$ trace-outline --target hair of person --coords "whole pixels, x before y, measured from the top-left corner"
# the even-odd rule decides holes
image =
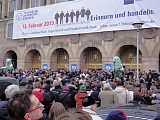
[[[40,88],[41,84],[39,81],[36,81],[34,84],[34,88]]]
[[[57,102],[53,102],[53,103],[50,109],[48,117],[48,120],[54,120],[60,115],[65,112],[65,109],[62,103]]]
[[[42,103],[45,105],[48,105],[53,102],[56,98],[56,96],[51,92],[46,92],[42,94],[44,99],[43,99]]]
[[[24,91],[19,91],[14,94],[9,100],[8,105],[7,107],[10,119],[11,120],[24,120],[24,117],[26,113],[29,109],[31,106],[30,96],[32,95],[32,91],[30,90],[22,90]]]
[[[56,120],[92,120],[92,118],[89,113],[86,112],[80,109],[72,108],[73,109],[68,109],[65,113],[60,115],[60,116],[55,119]]]

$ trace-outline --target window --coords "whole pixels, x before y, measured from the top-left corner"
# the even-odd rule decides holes
[[[16,0],[12,0],[10,1],[9,2],[9,12],[16,10]]]
[[[10,0],[9,3],[9,12],[14,12],[12,11],[16,10],[16,0]]]
[[[21,10],[23,5],[23,0],[17,0],[17,10]]]
[[[2,2],[0,2],[0,18],[2,18]]]
[[[41,0],[41,6],[43,6],[47,5],[47,0]]]
[[[11,38],[13,34],[13,22],[12,24],[11,22],[7,24],[6,27],[6,32],[5,37],[7,38]]]
[[[31,7],[36,7],[40,6],[40,1],[42,0],[31,0]]]

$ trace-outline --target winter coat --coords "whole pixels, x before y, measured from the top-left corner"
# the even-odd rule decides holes
[[[133,94],[128,91],[127,89],[122,86],[117,86],[114,91],[115,91],[116,94],[118,98],[118,104],[121,104],[122,105],[127,103],[132,100],[133,100]]]
[[[82,108],[82,101],[85,96],[89,96],[88,95],[87,93],[82,93],[80,92],[76,94],[75,97],[76,104],[76,108]]]
[[[101,100],[101,106],[103,107],[107,107],[111,105],[119,103],[118,102],[118,97],[116,93],[114,91],[110,90],[104,90],[99,93],[99,97]]]
[[[90,105],[89,107],[83,107],[83,109],[82,110],[89,113],[91,116],[93,120],[104,120],[102,118],[98,116],[96,112],[95,112],[90,109]]]
[[[69,106],[71,105],[69,104],[73,101],[69,101],[72,100],[70,98],[70,94],[66,92],[62,92],[59,96],[59,100],[64,106],[66,110],[72,107]]]

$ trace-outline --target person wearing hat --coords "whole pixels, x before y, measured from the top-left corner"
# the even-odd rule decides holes
[[[89,113],[91,116],[93,120],[103,120],[101,117],[97,116],[96,109],[97,111],[97,107],[95,99],[91,96],[87,96],[83,98],[82,102],[82,106],[83,106],[82,110]]]
[[[8,117],[8,112],[7,107],[8,101],[13,95],[15,93],[18,91],[19,91],[19,86],[17,85],[10,85],[5,89],[5,93],[6,99],[5,101],[0,101],[0,120],[8,120],[9,116]]]
[[[97,107],[100,107],[101,105],[101,101],[99,97],[99,92],[100,94],[102,84],[100,83],[95,84],[97,85],[93,85],[95,86],[93,91],[90,96],[92,96],[96,101],[97,106],[98,105]]]
[[[75,95],[76,107],[77,108],[82,108],[82,101],[85,96],[88,96],[87,92],[86,85],[82,84],[80,87],[79,92]]]
[[[128,120],[127,117],[126,113],[125,112],[121,110],[116,110],[118,111],[111,111],[108,115],[106,119],[107,120]]]
[[[61,102],[64,106],[66,110],[70,108],[71,108],[72,104],[71,106],[72,102],[70,93],[70,89],[67,85],[66,87],[64,87],[62,92],[59,96],[59,102]]]

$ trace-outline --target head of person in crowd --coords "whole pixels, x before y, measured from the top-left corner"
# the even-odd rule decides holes
[[[70,88],[67,86],[63,88],[63,92],[65,93],[69,93],[70,92]]]
[[[40,102],[42,102],[44,98],[43,97],[42,93],[39,91],[34,91],[33,89],[32,93],[37,97]]]
[[[36,81],[33,86],[34,89],[41,89],[41,83],[38,81]]]
[[[50,107],[51,109],[52,104],[56,99],[55,95],[51,92],[44,92],[43,95],[43,99],[42,103],[44,106],[44,111],[42,111],[48,115],[49,113]]]
[[[38,99],[32,92],[31,90],[25,90],[23,91],[19,91],[14,94],[9,100],[8,105],[8,111],[10,119],[11,120],[38,120],[43,117],[43,112],[42,114],[43,108],[43,106]]]
[[[19,86],[17,85],[9,85],[5,90],[6,99],[8,99],[12,97],[14,93],[17,93],[15,92],[19,91]]]
[[[127,116],[125,112],[121,110],[116,110],[118,111],[111,111],[108,115],[106,119],[107,120],[128,120]]]
[[[65,109],[62,103],[57,102],[53,102],[53,103],[50,109],[48,117],[49,120],[54,120],[59,116],[64,113],[65,113]]]
[[[110,84],[111,83],[105,83],[103,86],[103,90],[112,90],[112,88]]]
[[[82,93],[86,93],[87,91],[86,85],[82,84],[79,89],[79,92]]]
[[[82,102],[82,106],[85,107],[92,109],[91,110],[96,112],[97,108],[97,106],[95,100],[92,96],[87,96],[83,98]]]
[[[92,117],[89,115],[90,114],[82,110],[74,108],[68,110],[63,114],[62,114],[57,118],[55,119],[58,120],[92,120]]]
[[[48,84],[44,85],[43,89],[44,87],[44,92],[50,92],[51,86],[50,84]]]
[[[122,78],[116,78],[115,82],[116,81],[117,82],[117,86],[124,86],[124,79]]]
[[[27,89],[33,90],[31,89],[33,89],[33,84],[32,80],[28,80]]]
[[[102,84],[101,83],[97,83],[96,85],[96,89],[97,91],[101,91]]]
[[[57,89],[61,88],[61,82],[57,80],[54,80],[53,82],[53,86],[56,90]]]

